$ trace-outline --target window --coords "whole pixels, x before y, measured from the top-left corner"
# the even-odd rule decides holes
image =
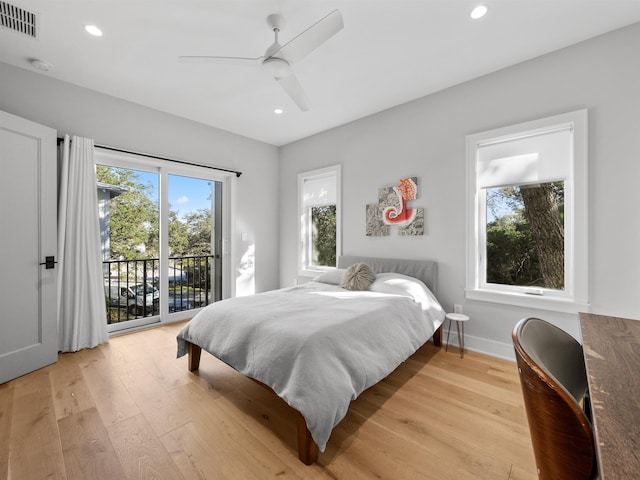
[[[341,167],[338,165],[299,174],[298,179],[300,226],[299,267],[299,275],[313,276],[324,270],[336,267],[337,258],[340,253],[340,209]]]
[[[223,233],[230,231],[230,175],[195,166],[177,165],[164,161],[96,148],[96,170],[102,245],[103,276],[108,324],[108,331],[112,332],[162,321],[177,320],[193,316],[195,310],[229,295],[230,280],[228,264],[229,257],[223,250]]]
[[[588,290],[587,275],[587,202],[586,109],[514,126],[467,136],[468,203],[467,272],[466,298],[568,312],[575,312],[586,307]]]

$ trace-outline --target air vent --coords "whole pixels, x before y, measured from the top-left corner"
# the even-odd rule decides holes
[[[37,14],[0,0],[0,26],[7,29],[29,36],[33,38],[37,38]]]

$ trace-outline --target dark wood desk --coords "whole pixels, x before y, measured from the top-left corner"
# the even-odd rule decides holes
[[[582,334],[584,353],[591,397],[595,435],[600,475],[600,480],[640,479],[640,321],[594,314],[579,313]]]

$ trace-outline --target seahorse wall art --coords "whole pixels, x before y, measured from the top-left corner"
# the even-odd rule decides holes
[[[384,187],[379,189],[377,204],[370,204],[366,206],[366,236],[389,236],[390,226],[398,226],[397,235],[424,235],[424,208],[408,208],[407,203],[416,199],[418,195],[417,177],[401,179],[399,185],[391,187]]]

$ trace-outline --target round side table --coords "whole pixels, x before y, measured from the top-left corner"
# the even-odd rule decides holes
[[[462,359],[464,355],[464,323],[470,319],[467,315],[459,313],[447,313],[445,318],[449,320],[449,327],[448,331],[445,351],[448,351],[449,339],[452,321],[456,321],[456,326],[457,330],[460,349],[460,355]],[[460,324],[462,324],[462,335],[460,332]]]

